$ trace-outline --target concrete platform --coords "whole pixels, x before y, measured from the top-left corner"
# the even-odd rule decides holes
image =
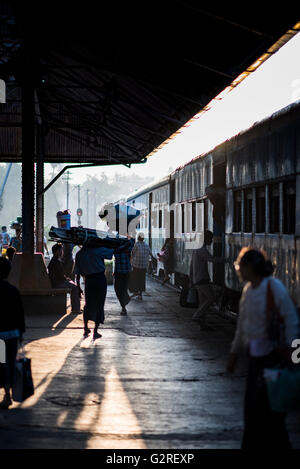
[[[120,307],[111,285],[108,290],[105,324],[102,328],[102,338],[93,342],[91,338],[82,339],[82,315],[29,314],[27,318],[26,349],[32,360],[32,368],[36,394],[22,404],[14,404],[8,411],[0,410],[0,448],[97,448],[114,449],[149,448],[186,449],[207,448],[214,449],[239,448],[242,434],[242,411],[245,380],[245,364],[241,363],[235,375],[229,376],[224,372],[235,325],[212,313],[209,320],[211,330],[203,332],[191,319],[194,310],[180,307],[178,293],[148,278],[147,291],[143,301],[132,300],[128,306],[128,316],[120,316]],[[288,421],[288,426],[294,447],[300,448],[300,415],[290,415]]]

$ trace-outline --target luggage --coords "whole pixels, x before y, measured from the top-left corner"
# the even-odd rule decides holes
[[[197,291],[194,287],[188,288],[184,287],[181,289],[180,296],[180,304],[182,307],[197,308],[198,306],[198,296]]]
[[[128,243],[128,238],[123,236],[118,236],[108,232],[85,228],[77,227],[72,227],[69,229],[60,228],[52,226],[49,232],[49,240],[57,242],[68,243],[81,246],[85,244],[94,247],[98,247],[102,246],[113,249],[121,246]]]
[[[14,377],[14,381],[12,391],[12,396],[14,401],[18,402],[22,402],[34,394],[34,389],[31,371],[31,358],[21,358],[16,361]]]

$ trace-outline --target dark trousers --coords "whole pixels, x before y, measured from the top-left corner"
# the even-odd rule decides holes
[[[130,299],[129,295],[128,294],[128,287],[129,277],[130,273],[121,273],[115,272],[114,275],[114,287],[116,295],[119,301],[122,308],[126,308],[125,307],[128,303]]]
[[[244,406],[244,431],[242,445],[243,450],[271,449],[277,451],[291,448],[287,430],[285,424],[286,413],[276,413],[271,411],[268,398],[267,389],[263,376],[263,369],[277,365],[274,356],[271,354],[264,357],[251,357],[250,360],[247,378]]]

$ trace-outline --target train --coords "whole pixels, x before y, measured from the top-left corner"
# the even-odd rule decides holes
[[[233,265],[242,247],[251,245],[265,250],[275,266],[274,275],[284,283],[295,302],[300,305],[300,291],[299,287],[300,271],[300,100],[284,108],[220,144],[208,152],[201,154],[160,180],[142,187],[124,198],[124,202],[142,211],[136,231],[142,231],[155,259],[167,238],[174,239],[172,284],[183,289],[188,282],[192,250],[202,246],[204,230],[211,230],[214,234],[214,241],[210,252],[216,256],[224,256],[230,260],[225,264],[209,264],[210,274],[214,287],[219,290],[229,309],[237,312],[242,286],[238,279]],[[161,276],[163,266],[158,260],[154,275]]]

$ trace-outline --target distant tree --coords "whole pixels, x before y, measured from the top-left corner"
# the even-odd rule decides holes
[[[87,212],[87,189],[89,190],[88,197],[88,217],[89,227],[96,227],[99,220],[98,213],[102,205],[106,202],[114,202],[126,196],[135,190],[146,184],[150,183],[155,178],[147,176],[141,177],[128,169],[128,174],[124,175],[117,172],[114,178],[108,178],[104,170],[99,176],[88,176],[84,183],[80,186],[81,202],[81,207],[83,211],[82,224],[85,225]],[[0,224],[10,226],[10,222],[14,220],[22,214],[21,192],[21,164],[13,164],[5,189],[0,205]],[[44,225],[49,230],[52,225],[57,226],[56,213],[60,210],[66,210],[66,182],[60,177],[49,190],[45,193],[44,202]],[[69,191],[69,204],[71,212],[71,224],[76,227],[78,220],[76,213],[77,207],[77,185],[70,182]],[[52,164],[52,173],[49,178],[49,180],[53,178],[64,165],[63,164]],[[6,170],[6,165],[0,165],[0,184],[4,177]]]

